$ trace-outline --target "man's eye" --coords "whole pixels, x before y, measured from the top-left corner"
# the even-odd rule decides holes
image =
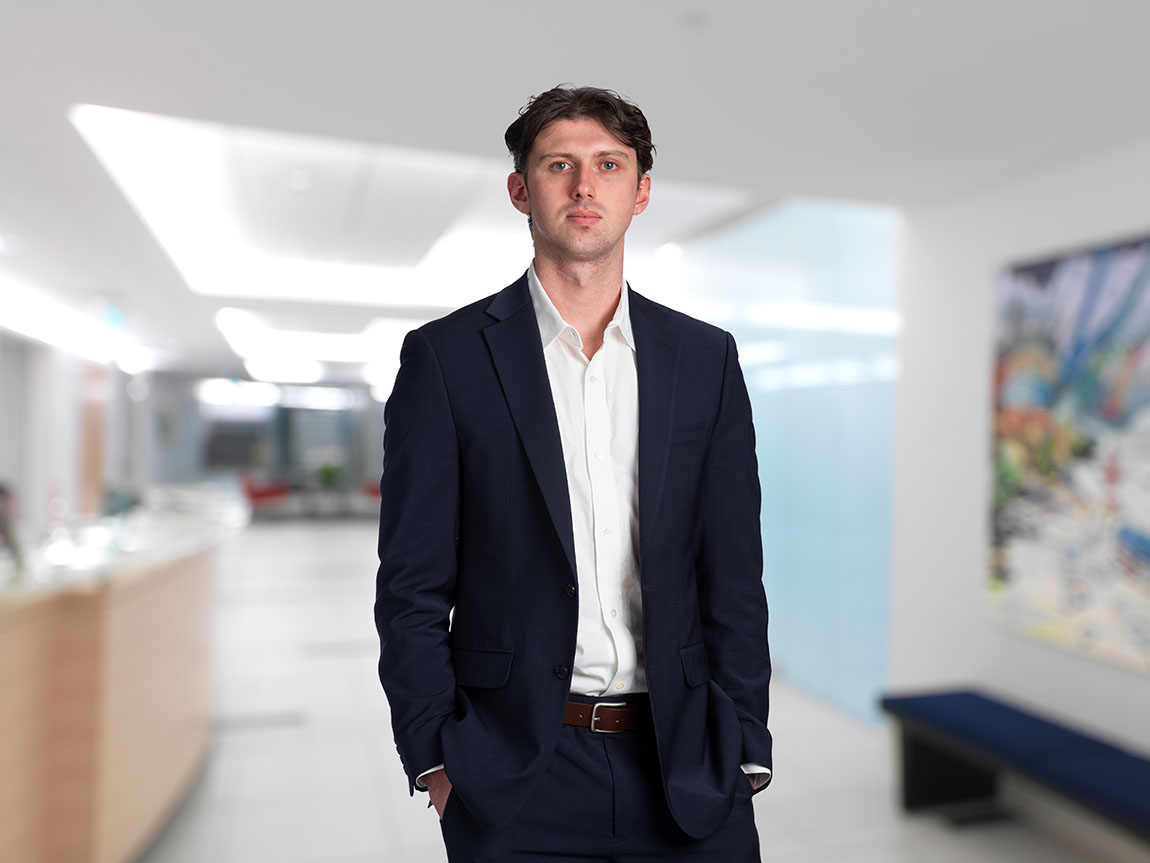
[[[556,161],[551,164],[551,169],[557,171],[561,171],[565,170],[569,167],[569,163],[565,161]]]
[[[618,167],[618,163],[609,160],[602,163],[602,166],[605,170],[610,171],[616,170]]]

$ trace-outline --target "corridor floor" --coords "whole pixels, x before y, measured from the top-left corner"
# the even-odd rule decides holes
[[[372,620],[375,560],[375,527],[369,520],[257,522],[224,547],[217,579],[215,641],[215,723],[208,761],[185,802],[143,857],[142,863],[431,863],[444,860],[438,825],[422,794],[410,799],[391,735],[387,705],[376,676],[377,643]],[[890,729],[853,718],[776,677],[772,693],[772,728],[776,741],[775,780],[755,801],[764,862],[779,863],[1085,863],[1086,859],[1016,819],[957,828],[934,816],[904,818],[895,807]]]

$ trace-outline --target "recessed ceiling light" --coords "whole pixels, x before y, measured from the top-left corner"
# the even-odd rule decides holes
[[[116,356],[116,363],[120,370],[126,374],[133,376],[142,374],[155,368],[157,356],[155,351],[140,345],[130,344],[121,349]]]
[[[232,161],[237,133],[257,138],[278,152],[298,151],[277,175],[289,190],[301,193],[314,192],[323,176],[324,159],[333,146],[331,141],[233,127],[81,103],[70,108],[70,120],[133,205],[194,293],[210,296],[263,297],[301,301],[399,307],[442,308],[444,312],[474,299],[477,267],[495,281],[521,271],[532,250],[519,216],[509,207],[499,209],[500,217],[483,214],[479,256],[463,260],[441,241],[430,245],[417,266],[360,263],[354,258],[293,255],[259,246],[245,226],[246,213],[239,205]],[[407,174],[438,176],[443,189],[463,188],[453,177],[494,190],[503,189],[506,170],[502,160],[379,146],[367,148],[380,183]],[[450,233],[472,233],[466,225],[456,225]],[[343,147],[363,146],[341,141]]]
[[[314,383],[323,377],[324,369],[321,363],[312,359],[289,356],[262,356],[245,358],[244,364],[247,371],[255,380],[276,383]]]
[[[270,383],[233,380],[220,378],[202,379],[195,387],[196,397],[201,403],[220,406],[237,405],[253,407],[270,407],[278,404],[280,397],[280,388]]]

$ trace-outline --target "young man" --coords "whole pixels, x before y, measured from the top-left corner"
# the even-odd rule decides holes
[[[381,642],[380,677],[390,702],[395,740],[412,788],[428,788],[452,862],[524,860],[760,860],[750,795],[769,781],[767,609],[761,581],[760,498],[749,400],[730,335],[640,297],[623,283],[624,239],[631,220],[648,206],[653,147],[643,112],[609,90],[559,87],[535,97],[506,132],[515,170],[507,180],[511,203],[529,219],[536,255],[526,274],[505,290],[408,334],[386,416],[376,613]]]

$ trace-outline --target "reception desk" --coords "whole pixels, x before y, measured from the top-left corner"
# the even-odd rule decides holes
[[[211,725],[211,613],[215,562],[220,542],[236,528],[188,515],[152,518],[153,542],[138,542],[135,551],[115,550],[95,565],[68,569],[63,576],[26,581],[0,592],[0,860],[16,863],[130,863],[146,848],[187,791],[205,756]]]

